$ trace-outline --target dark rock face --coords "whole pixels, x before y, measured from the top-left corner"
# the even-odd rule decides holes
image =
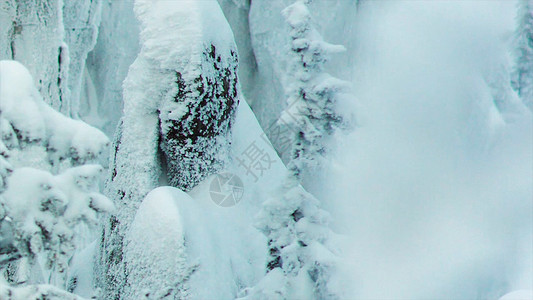
[[[165,156],[168,181],[170,185],[188,191],[195,186],[206,177],[221,170],[228,153],[231,140],[230,132],[238,102],[237,55],[234,50],[230,50],[229,56],[227,53],[219,54],[215,46],[212,45],[203,52],[202,74],[192,80],[186,81],[180,70],[176,70],[176,82],[178,89],[177,93],[172,101],[186,106],[185,112],[176,119],[161,117],[162,133],[161,131],[160,147]]]

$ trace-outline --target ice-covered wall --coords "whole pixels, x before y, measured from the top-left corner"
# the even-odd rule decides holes
[[[7,59],[12,57],[11,41],[13,34],[13,21],[15,17],[16,13],[16,3],[12,0],[2,0],[0,3],[0,59]]]
[[[218,0],[221,8],[233,32],[238,51],[239,59],[239,77],[244,95],[249,104],[254,98],[253,96],[255,83],[255,79],[257,72],[257,67],[251,41],[248,16],[250,9],[250,0]]]
[[[62,112],[68,114],[70,113],[69,98],[67,83],[69,58],[67,45],[63,43],[64,37],[63,18],[62,13],[63,1],[57,0],[22,0],[18,1],[0,1],[0,24],[2,24],[0,31],[0,59],[14,59],[24,64],[34,76],[37,87],[46,102]]]
[[[102,0],[84,0],[68,1],[64,1],[63,14],[63,18],[65,33],[65,41],[69,48],[69,55],[70,59],[69,70],[68,87],[70,91],[71,114],[78,117],[80,108],[80,96],[87,55],[95,46],[100,20]]]
[[[133,1],[85,0],[68,1],[56,0],[1,0],[0,5],[0,59],[14,59],[26,65],[35,78],[37,86],[45,101],[63,113],[75,117],[80,117],[89,123],[105,130],[108,135],[112,135],[122,111],[122,82],[139,49],[138,42],[138,25],[133,13]]]
[[[139,24],[133,12],[133,0],[114,1],[110,0],[102,0],[101,22],[99,27],[97,41],[93,50],[88,54],[86,64],[86,71],[83,75],[83,80],[80,98],[80,117],[90,124],[96,125],[103,129],[106,134],[112,137],[122,113],[122,83],[126,77],[129,68],[135,59],[140,49],[139,44]]]
[[[79,110],[80,92],[87,54],[94,46],[100,18],[100,9],[102,1],[85,0],[75,1],[49,0],[23,0],[19,1],[3,0],[0,4],[0,59],[11,59],[16,60],[24,64],[34,76],[37,87],[46,102],[67,115],[77,117]]]

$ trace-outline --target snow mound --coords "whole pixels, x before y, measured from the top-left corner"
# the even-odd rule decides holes
[[[194,269],[188,266],[185,252],[184,237],[184,232],[180,210],[178,206],[178,202],[194,201],[186,193],[166,188],[159,188],[150,192],[140,206],[134,220],[126,237],[127,246],[125,253],[126,269],[129,276],[136,279],[135,284],[130,286],[127,299],[139,299],[145,296],[150,298],[159,299],[167,295],[183,298],[187,296],[187,280]],[[153,287],[159,287],[154,292]]]
[[[259,275],[260,267],[264,261],[251,255],[264,240],[257,238],[257,233],[252,226],[239,222],[238,211],[226,209],[216,206],[209,198],[206,184],[193,192],[193,197],[178,189],[170,187],[159,187],[150,192],[142,203],[126,237],[125,257],[129,287],[126,298],[137,299],[145,296],[157,299],[161,297],[196,299],[227,299],[234,298],[238,291]],[[237,220],[237,224],[231,223],[231,220]]]
[[[501,300],[532,300],[533,298],[533,291],[529,290],[519,290],[515,291],[508,293],[500,298],[498,299]]]

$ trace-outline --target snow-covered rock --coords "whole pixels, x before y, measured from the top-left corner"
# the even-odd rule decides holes
[[[180,299],[189,298],[188,280],[195,270],[195,266],[191,264],[185,252],[185,234],[182,222],[182,213],[177,202],[191,202],[195,201],[179,189],[159,188],[150,192],[143,201],[138,210],[126,236],[125,261],[129,284],[126,289],[125,299],[140,299],[144,297],[151,299],[158,299],[168,297],[172,299]],[[204,246],[208,248],[209,240],[203,240]]]
[[[123,263],[123,238],[142,200],[149,191],[162,184],[168,184],[184,190],[190,190],[207,177],[222,170],[229,159],[231,138],[231,129],[240,95],[237,77],[237,54],[232,33],[216,1],[139,1],[135,2],[134,10],[141,24],[141,50],[136,60],[131,66],[124,84],[124,115],[117,130],[110,169],[111,177],[107,187],[109,196],[113,198],[118,207],[118,214],[112,217],[106,227],[100,262],[105,297],[114,297],[121,294],[125,284],[127,272]]]

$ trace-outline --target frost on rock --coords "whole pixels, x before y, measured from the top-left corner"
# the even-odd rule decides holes
[[[513,73],[513,85],[524,103],[530,110],[533,110],[533,0],[520,0],[518,8],[518,18],[519,22],[517,28],[517,58],[514,72]]]
[[[108,195],[114,199],[118,209],[117,215],[111,217],[106,226],[101,248],[99,279],[106,298],[120,298],[127,280],[123,254],[124,236],[141,201],[149,191],[161,184],[167,184],[188,191],[209,175],[221,170],[229,156],[231,128],[239,98],[239,88],[237,80],[237,55],[231,31],[216,1],[137,1],[134,8],[141,25],[141,51],[130,69],[124,84],[124,115],[118,128],[113,148],[110,180],[108,184]]]
[[[93,161],[101,155],[109,143],[108,138],[100,131],[80,121],[71,119],[54,110],[44,102],[34,85],[32,77],[27,69],[20,63],[13,61],[0,61],[0,114],[1,138],[3,143],[10,152],[10,162],[14,167],[27,166],[58,170],[71,166],[76,166]]]
[[[162,104],[160,117],[162,134],[161,145],[167,164],[167,175],[169,184],[187,190],[191,189],[208,175],[215,173],[222,169],[224,160],[228,157],[230,130],[238,100],[237,95],[237,53],[231,49],[229,57],[224,57],[224,49],[221,55],[213,44],[203,54],[203,65],[202,70],[206,71],[191,80],[184,80],[189,76],[176,72],[176,80],[179,90],[175,98]]]
[[[165,41],[169,38],[156,32],[153,13],[166,8],[169,4],[163,2],[145,12],[147,3],[140,2],[136,8],[146,26],[141,33],[141,38],[145,39],[143,52],[148,58],[157,60],[160,66],[175,72],[165,72],[165,84],[172,80],[172,84],[162,90],[166,93],[161,99],[158,107],[161,131],[161,146],[167,165],[167,175],[169,184],[187,191],[191,189],[207,176],[221,170],[224,160],[229,156],[230,130],[238,102],[237,55],[231,31],[216,1],[188,2],[172,5],[173,16],[166,12],[157,18],[165,19],[170,17],[181,19],[176,26],[178,38],[173,42]]]

